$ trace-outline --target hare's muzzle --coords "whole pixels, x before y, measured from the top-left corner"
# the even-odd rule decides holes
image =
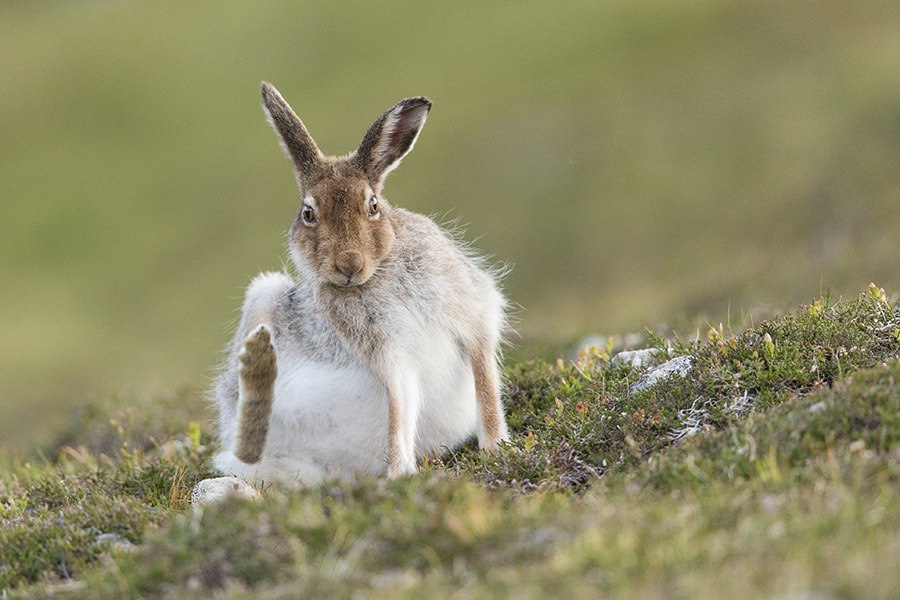
[[[338,255],[335,261],[334,267],[338,274],[342,275],[347,280],[342,284],[347,285],[354,285],[360,283],[359,278],[364,266],[364,259],[361,253],[357,251],[352,250],[342,252]]]

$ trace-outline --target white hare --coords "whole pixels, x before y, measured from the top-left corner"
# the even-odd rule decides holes
[[[290,253],[299,275],[296,280],[281,272],[257,275],[247,290],[240,322],[215,391],[223,451],[214,459],[217,469],[256,483],[276,480],[300,486],[326,477],[368,473],[396,476],[416,471],[416,456],[439,452],[476,434],[481,448],[492,452],[508,435],[499,393],[498,350],[505,321],[505,301],[494,278],[471,253],[429,218],[389,205],[382,193],[384,178],[412,148],[432,106],[425,97],[406,98],[387,111],[368,129],[358,149],[344,157],[324,157],[297,115],[272,85],[262,83],[263,108],[293,164],[302,202],[289,234]]]

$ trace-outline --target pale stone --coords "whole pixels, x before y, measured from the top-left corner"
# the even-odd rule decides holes
[[[617,365],[629,366],[633,368],[643,368],[649,365],[659,353],[659,349],[655,348],[622,351],[618,353],[612,358],[611,363]]]
[[[95,536],[95,543],[119,551],[131,551],[135,549],[135,545],[128,539],[116,533],[103,533]]]
[[[254,487],[242,480],[235,477],[218,477],[220,478],[205,479],[196,484],[192,490],[191,495],[191,505],[196,506],[217,502],[231,495],[254,499],[258,497],[258,492]]]
[[[661,381],[675,375],[683,377],[690,371],[693,357],[685,355],[670,360],[648,371],[636,382],[630,387],[629,391],[633,393],[644,390],[655,385]]]

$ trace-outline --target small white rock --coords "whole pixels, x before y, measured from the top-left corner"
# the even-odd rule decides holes
[[[655,348],[642,349],[626,351],[622,351],[618,353],[612,358],[611,363],[615,365],[620,365],[629,366],[635,368],[642,368],[648,366],[659,353],[659,349]]]
[[[95,544],[102,545],[110,549],[127,552],[135,549],[135,545],[128,539],[116,533],[103,533],[95,536]]]
[[[192,506],[197,506],[217,502],[229,496],[234,495],[247,498],[256,499],[259,495],[256,489],[244,481],[235,477],[218,477],[220,478],[205,479],[196,484],[192,490],[191,495],[191,502]]]
[[[848,445],[848,449],[852,452],[856,453],[865,450],[866,445],[864,440],[857,440],[852,442]]]
[[[655,385],[661,381],[673,375],[677,375],[683,377],[690,371],[692,364],[692,356],[685,355],[670,360],[652,369],[646,373],[628,389],[632,393],[644,390]]]
[[[823,401],[819,401],[812,405],[808,408],[808,412],[813,413],[818,413],[826,408],[826,403]]]

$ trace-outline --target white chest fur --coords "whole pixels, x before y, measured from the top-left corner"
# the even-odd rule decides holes
[[[236,459],[232,447],[216,456],[215,465],[220,470],[259,484],[276,480],[291,484],[310,484],[327,477],[347,477],[357,473],[383,474],[387,463],[388,397],[383,385],[362,365],[346,367],[311,361],[291,351],[290,345],[281,351],[276,340],[278,376],[276,382],[269,431],[261,461],[256,464],[246,464]],[[415,360],[403,361],[412,367],[405,371],[419,393],[415,448],[419,456],[436,453],[458,444],[476,433],[476,402],[472,370],[454,340],[442,332],[424,331],[414,336],[416,342],[427,340],[427,348],[413,342],[405,352],[415,355]]]

